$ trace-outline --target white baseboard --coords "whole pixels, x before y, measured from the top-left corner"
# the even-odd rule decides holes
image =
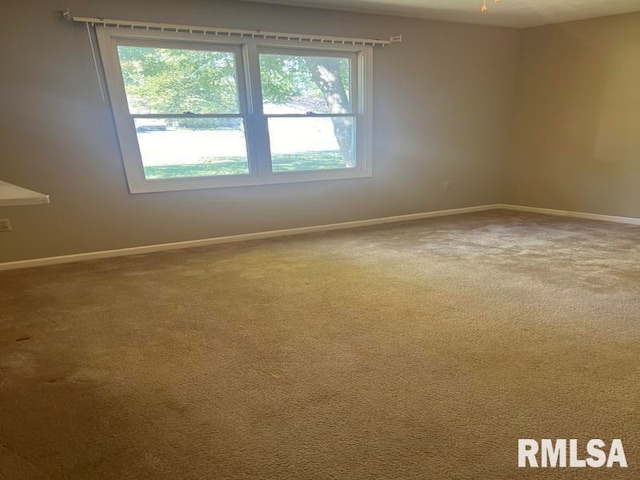
[[[338,223],[295,228],[203,239],[110,250],[25,260],[0,263],[0,271],[51,265],[142,254],[164,251],[197,247],[227,243],[286,236],[298,235],[308,233],[346,229],[430,218],[506,208],[501,204],[486,205],[428,212],[371,219]]]
[[[544,208],[523,206],[506,204],[503,204],[496,207],[499,208],[516,211],[535,213],[558,216],[593,220],[611,222],[635,225],[640,225],[640,218],[615,216],[608,215],[587,213]]]
[[[308,233],[346,229],[407,221],[454,215],[499,209],[594,220],[636,225],[640,225],[640,218],[615,216],[533,207],[505,204],[491,204],[479,206],[460,208],[355,221],[278,230],[186,241],[93,252],[0,263],[0,271],[43,266],[142,254],[235,242],[304,234]]]

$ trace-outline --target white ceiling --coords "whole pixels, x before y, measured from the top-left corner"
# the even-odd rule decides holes
[[[249,0],[264,3],[301,6],[393,15],[480,24],[521,28],[568,21],[599,17],[640,11],[640,0],[502,0],[496,5],[493,0],[487,0],[488,11],[481,13],[482,0]]]

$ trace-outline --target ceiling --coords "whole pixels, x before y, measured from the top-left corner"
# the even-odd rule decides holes
[[[254,2],[313,7],[370,13],[375,13],[489,25],[522,28],[548,24],[627,13],[640,11],[640,0],[502,0],[496,5],[493,0],[487,0],[488,11],[481,13],[482,0],[249,0]]]

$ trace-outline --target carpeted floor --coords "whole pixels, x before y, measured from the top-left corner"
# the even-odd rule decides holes
[[[640,479],[640,227],[497,211],[361,229],[0,273],[0,479],[111,480],[253,479],[376,480],[425,479]],[[569,438],[623,440],[629,469],[517,469],[517,438]]]

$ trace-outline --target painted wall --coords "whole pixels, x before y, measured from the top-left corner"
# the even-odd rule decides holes
[[[506,203],[623,216],[640,217],[640,13],[526,29],[522,32],[510,153],[505,195]]]
[[[0,179],[51,195],[51,205],[0,208],[0,218],[10,218],[15,231],[0,234],[0,262],[356,220],[501,202],[502,174],[506,162],[508,126],[515,75],[518,34],[515,30],[380,16],[208,0],[65,0],[11,0],[2,4],[5,23],[0,31],[0,106]],[[210,190],[132,195],[128,193],[110,108],[100,98],[85,27],[61,21],[59,10],[68,6],[75,15],[358,37],[384,37],[402,33],[405,42],[374,51],[374,178],[367,179]],[[453,182],[451,191],[442,190],[444,179]]]

